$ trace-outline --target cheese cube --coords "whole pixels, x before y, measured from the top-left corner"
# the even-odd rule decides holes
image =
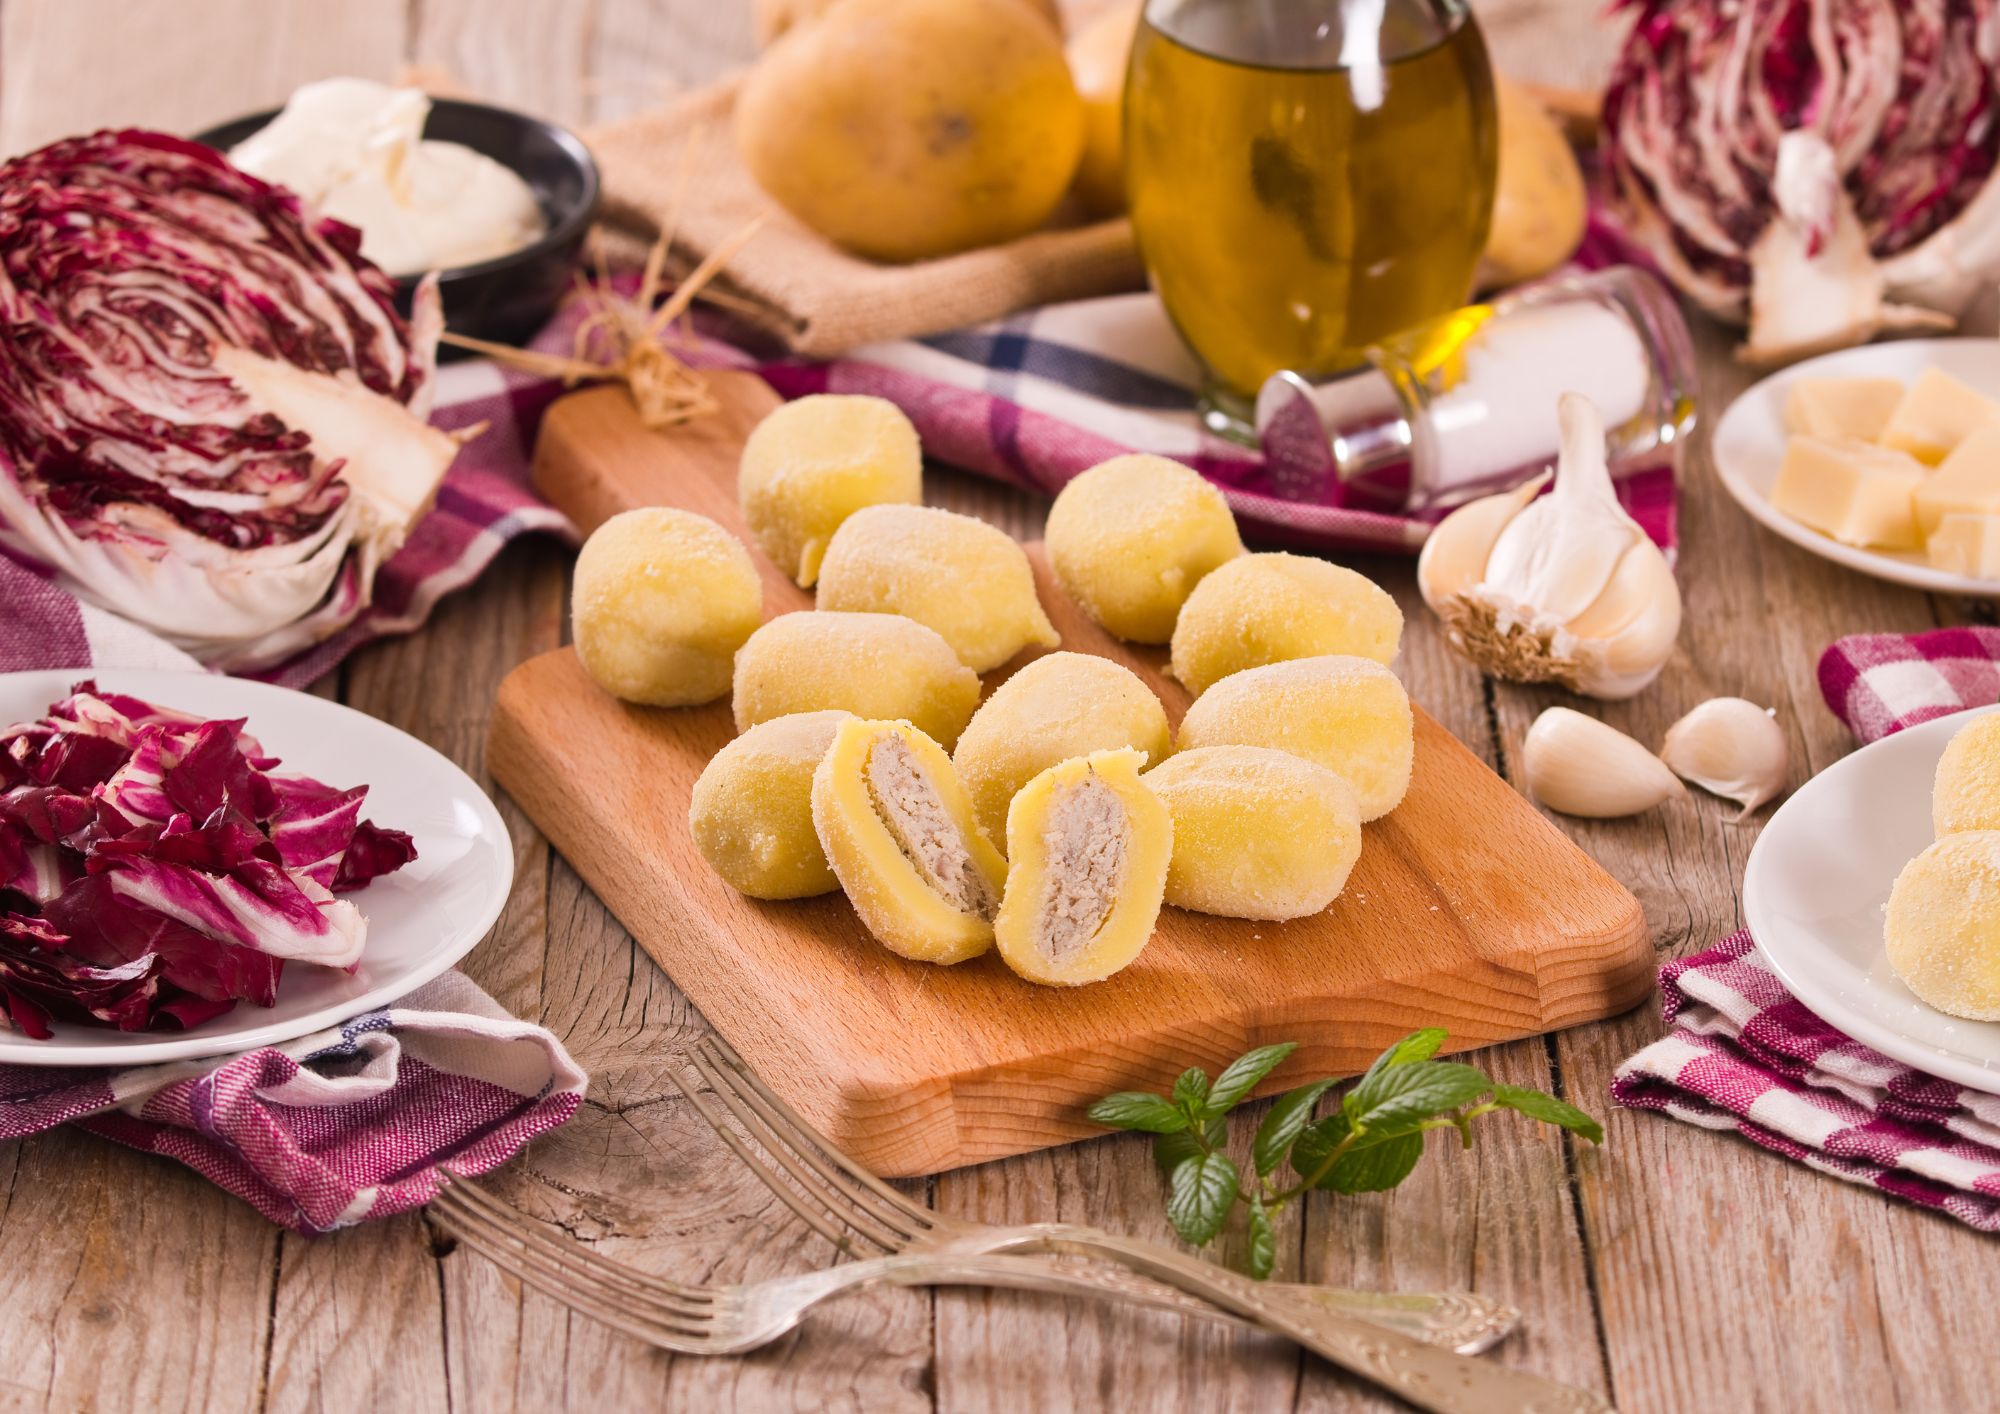
[[[1915,518],[1915,494],[1927,470],[1908,455],[1856,441],[1834,442],[1794,435],[1791,439],[1770,500],[1778,509],[1837,540],[1850,545],[1897,550],[1915,550],[1922,547]]]
[[[1959,512],[1979,514],[2000,513],[2000,426],[1978,430],[1960,442],[1935,473],[1927,477],[1916,492],[1916,511],[1920,530],[1926,537],[1935,531],[1945,514]]]
[[[1958,379],[1933,366],[1919,375],[1893,410],[1878,439],[1882,446],[1908,453],[1926,464],[1937,465],[1969,434],[1982,427],[2000,424],[2000,406]]]
[[[1803,378],[1792,384],[1785,406],[1785,422],[1788,432],[1831,440],[1853,438],[1871,442],[1877,440],[1907,391],[1900,379],[1849,377],[1845,378]]]
[[[1926,542],[1930,562],[1934,567],[1952,573],[1975,578],[2000,579],[2000,515],[1955,512],[1947,514]]]

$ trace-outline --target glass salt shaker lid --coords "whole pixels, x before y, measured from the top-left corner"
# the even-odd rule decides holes
[[[1587,395],[1604,414],[1614,474],[1668,462],[1694,426],[1696,380],[1691,342],[1674,299],[1656,279],[1627,266],[1548,280],[1445,315],[1369,348],[1370,369],[1318,386],[1285,372],[1269,379],[1257,400],[1256,424],[1267,448],[1279,441],[1329,460],[1350,502],[1425,516],[1519,484],[1553,465],[1557,449],[1556,399],[1570,390]],[[1301,435],[1321,445],[1301,449]]]

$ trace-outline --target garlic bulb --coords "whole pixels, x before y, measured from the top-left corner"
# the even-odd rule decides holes
[[[1739,820],[1782,793],[1788,778],[1788,742],[1774,712],[1737,697],[1721,697],[1701,703],[1668,729],[1659,757],[1679,777],[1740,805]]]
[[[1587,398],[1569,392],[1560,399],[1561,447],[1553,490],[1540,497],[1546,479],[1460,507],[1434,529],[1419,559],[1418,580],[1425,602],[1444,620],[1451,643],[1484,670],[1514,682],[1552,682],[1603,700],[1629,697],[1653,682],[1671,654],[1682,617],[1679,591],[1665,556],[1618,502],[1606,462],[1601,414]]]
[[[1639,813],[1670,798],[1685,797],[1685,789],[1665,764],[1636,740],[1598,720],[1566,707],[1545,709],[1528,730],[1523,745],[1523,771],[1530,795],[1538,802],[1561,813],[1588,818],[1614,818]]]

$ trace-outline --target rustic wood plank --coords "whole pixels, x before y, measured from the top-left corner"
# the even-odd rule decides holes
[[[335,75],[391,79],[404,59],[405,0],[256,0],[177,0],[170,4],[128,4],[113,0],[8,0],[0,9],[0,157],[24,151],[55,139],[105,126],[134,124],[187,133],[280,103],[303,81]]]

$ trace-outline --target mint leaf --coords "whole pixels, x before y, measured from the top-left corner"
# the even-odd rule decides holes
[[[1425,1028],[1410,1034],[1393,1044],[1378,1056],[1361,1078],[1364,1083],[1391,1067],[1429,1060],[1440,1050],[1447,1037],[1446,1031],[1440,1028]]]
[[[1182,1163],[1201,1154],[1204,1150],[1192,1128],[1170,1133],[1159,1134],[1154,1141],[1154,1154],[1156,1162],[1164,1173],[1170,1174]],[[1220,1149],[1227,1141],[1227,1122],[1219,1116],[1206,1123],[1205,1134],[1208,1149]]]
[[[1172,1173],[1166,1211],[1168,1219],[1182,1239],[1198,1247],[1210,1242],[1220,1230],[1238,1194],[1239,1176],[1235,1164],[1219,1151],[1180,1164]]]
[[[1335,1148],[1348,1135],[1349,1129],[1346,1113],[1338,1111],[1304,1127],[1291,1150],[1289,1163],[1301,1179],[1312,1179]]]
[[[1603,1143],[1603,1132],[1601,1124],[1585,1112],[1553,1096],[1532,1089],[1494,1084],[1492,1103],[1539,1121],[1559,1126],[1599,1144]]]
[[[1106,1096],[1092,1104],[1085,1114],[1092,1122],[1108,1128],[1126,1130],[1136,1129],[1159,1134],[1168,1134],[1189,1128],[1188,1117],[1160,1096],[1147,1092],[1120,1092]]]
[[[1237,1104],[1296,1049],[1297,1043],[1287,1042],[1255,1048],[1241,1056],[1224,1069],[1216,1079],[1207,1097],[1207,1107],[1211,1113],[1223,1113]]]
[[[1422,1133],[1408,1133],[1376,1142],[1360,1141],[1339,1159],[1320,1184],[1320,1188],[1345,1194],[1390,1190],[1396,1187],[1408,1176],[1423,1155],[1424,1139]]]
[[[1267,1176],[1276,1170],[1293,1144],[1311,1121],[1313,1109],[1320,1099],[1336,1082],[1330,1079],[1308,1084],[1287,1092],[1274,1103],[1257,1130],[1253,1143],[1254,1168],[1259,1176]]]
[[[1358,1131],[1408,1132],[1415,1124],[1467,1103],[1493,1089],[1491,1081],[1475,1067],[1451,1062],[1419,1061],[1389,1066],[1367,1076],[1343,1098],[1343,1109],[1352,1127]]]
[[[1260,1281],[1269,1278],[1275,1265],[1276,1241],[1270,1220],[1261,1198],[1253,1196],[1250,1202],[1248,1233],[1247,1270],[1252,1277]]]
[[[1173,1104],[1192,1118],[1201,1112],[1207,1101],[1210,1087],[1208,1077],[1202,1069],[1196,1067],[1185,1070],[1177,1079],[1172,1091]]]

